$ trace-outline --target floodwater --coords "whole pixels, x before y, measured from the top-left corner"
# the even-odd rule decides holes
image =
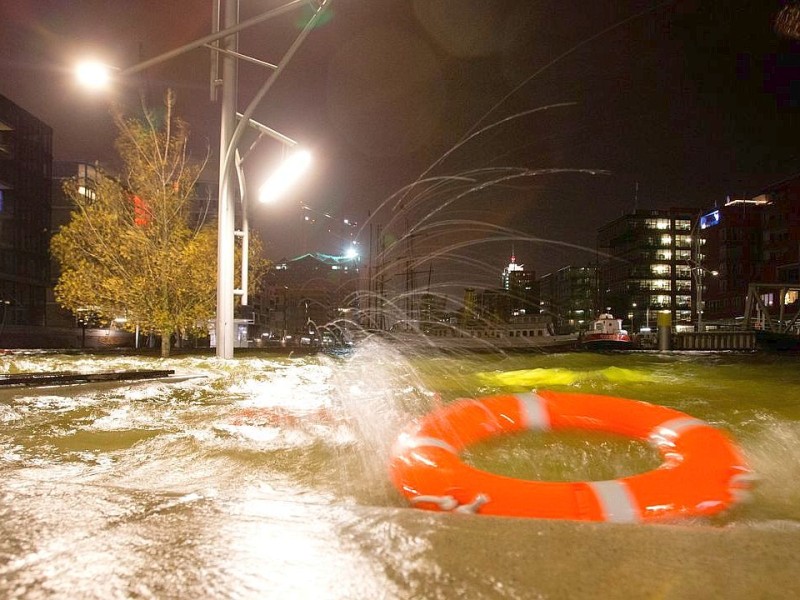
[[[345,356],[272,357],[254,354],[223,362],[212,357],[153,358],[47,354],[20,354],[2,357],[2,372],[100,371],[167,368],[177,371],[171,379],[0,390],[0,599],[328,598],[332,599],[479,598],[800,598],[800,357],[722,354],[532,354],[512,356],[405,356],[389,345],[367,341]],[[650,525],[580,523],[436,513],[409,508],[387,481],[386,463],[392,443],[402,429],[441,402],[499,392],[517,392],[537,388],[609,394],[668,405],[714,424],[732,434],[760,479],[750,501],[717,518]],[[564,479],[601,478],[652,468],[650,452],[631,442],[576,436],[535,441],[522,436],[483,444],[469,453],[474,465],[520,477]]]

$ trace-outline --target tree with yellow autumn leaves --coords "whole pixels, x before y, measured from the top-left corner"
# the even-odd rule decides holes
[[[188,151],[188,126],[173,114],[174,96],[169,92],[163,118],[159,119],[153,111],[145,109],[142,119],[127,118],[117,113],[115,120],[120,132],[116,145],[124,166],[120,178],[100,171],[92,189],[87,192],[85,182],[74,180],[65,183],[64,191],[74,204],[71,220],[55,234],[51,242],[51,250],[60,267],[61,273],[55,289],[57,303],[73,312],[89,309],[108,319],[125,315],[127,324],[161,335],[161,356],[169,356],[171,335],[189,331],[214,319],[216,304],[217,231],[215,222],[206,223],[192,216],[192,202],[196,202],[194,190],[206,161],[192,161]],[[267,265],[261,254],[261,245],[257,237],[250,236],[249,255],[251,288],[256,286]],[[236,261],[241,260],[241,250],[237,249]]]

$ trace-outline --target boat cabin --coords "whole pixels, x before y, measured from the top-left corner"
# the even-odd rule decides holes
[[[593,322],[591,331],[594,333],[605,333],[609,334],[618,333],[627,333],[622,326],[622,319],[615,319],[611,313],[603,313]]]

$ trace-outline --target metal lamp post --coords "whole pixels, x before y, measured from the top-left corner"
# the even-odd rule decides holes
[[[704,331],[703,315],[704,311],[704,301],[703,297],[704,289],[704,279],[706,272],[713,276],[718,276],[718,271],[706,269],[703,265],[703,239],[699,233],[704,229],[702,222],[702,214],[696,220],[692,233],[692,237],[694,246],[694,256],[690,259],[689,264],[691,271],[692,279],[695,285],[695,301],[696,323],[696,331],[699,333]]]
[[[235,205],[236,147],[247,127],[256,125],[260,132],[289,145],[296,144],[293,140],[255,122],[252,118],[255,109],[319,19],[322,13],[331,0],[292,0],[281,6],[239,23],[239,0],[214,0],[215,30],[221,21],[221,29],[187,44],[118,72],[122,76],[136,73],[200,47],[208,47],[221,56],[221,80],[212,82],[212,100],[215,95],[215,85],[220,84],[220,144],[218,218],[216,354],[219,358],[232,358],[234,345],[234,278],[235,234]],[[299,7],[308,4],[312,6],[314,13],[279,63],[274,65],[238,54],[238,32]],[[237,59],[243,59],[271,69],[272,73],[242,114],[238,114],[236,109],[238,86]],[[242,283],[245,290],[238,293],[246,294],[246,281]],[[101,75],[95,71],[94,78]]]
[[[234,203],[235,193],[234,182],[227,160],[228,151],[232,144],[236,125],[235,121],[238,86],[238,72],[236,60],[233,53],[238,52],[238,36],[234,34],[220,40],[222,56],[222,72],[220,112],[220,138],[218,212],[217,293],[217,308],[215,329],[216,343],[216,355],[220,358],[232,358],[234,345],[234,296],[235,210]],[[220,0],[224,6],[222,28],[228,29],[237,25],[239,17],[239,0]]]
[[[707,273],[714,277],[719,275],[719,271],[706,269],[700,265],[694,267],[697,273],[697,323],[697,331],[700,332],[704,331],[703,317],[704,309],[703,291],[705,274]]]
[[[696,324],[696,331],[699,333],[703,331],[703,279],[702,256],[703,245],[700,233],[702,229],[701,220],[703,215],[698,215],[694,223],[691,235],[693,246],[693,255],[689,261],[688,260],[691,271],[692,280],[695,286],[695,302]]]
[[[699,333],[704,331],[703,318],[704,305],[703,294],[703,269],[699,266],[694,267],[696,274],[696,281],[697,291],[696,296],[697,328],[697,332]]]

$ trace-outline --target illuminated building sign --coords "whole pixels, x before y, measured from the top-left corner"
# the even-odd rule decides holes
[[[718,225],[720,221],[720,214],[719,210],[715,210],[711,212],[701,216],[700,219],[700,229],[706,229]]]

